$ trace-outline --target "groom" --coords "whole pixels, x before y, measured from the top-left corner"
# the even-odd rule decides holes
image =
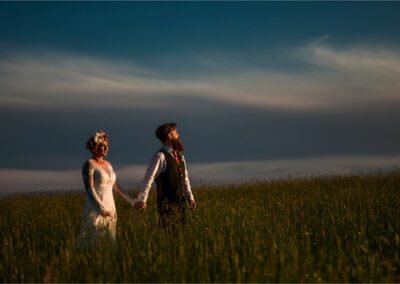
[[[147,207],[147,200],[150,189],[154,180],[156,181],[157,195],[157,207],[160,218],[160,225],[164,228],[185,223],[185,204],[187,199],[190,209],[196,209],[196,204],[193,195],[191,191],[191,187],[186,166],[186,162],[183,154],[184,148],[179,136],[176,123],[167,123],[158,127],[155,134],[158,139],[162,142],[163,146],[153,157],[147,170],[143,181],[143,185],[142,189],[138,195],[134,208],[143,209]]]

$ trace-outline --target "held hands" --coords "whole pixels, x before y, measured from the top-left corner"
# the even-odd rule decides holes
[[[102,210],[100,214],[102,215],[100,216],[107,217],[111,216],[114,214],[110,211],[106,210]]]
[[[136,199],[129,199],[128,202],[133,208],[140,209],[145,209],[147,206],[148,205],[144,202],[139,201]]]
[[[133,206],[134,208],[139,209],[145,209],[147,207],[147,203],[146,202],[136,201],[135,202]]]

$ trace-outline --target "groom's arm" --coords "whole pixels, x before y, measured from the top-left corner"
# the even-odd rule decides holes
[[[138,204],[138,207],[142,208],[146,206],[145,205],[147,201],[149,192],[154,181],[163,170],[165,170],[165,159],[162,153],[158,152],[153,157],[148,167],[144,178],[142,184],[142,188],[140,192],[137,197],[137,199],[138,203],[142,203],[143,204]]]
[[[193,195],[191,190],[191,186],[189,178],[189,176],[187,168],[187,164],[183,155],[182,157],[185,167],[185,178],[184,182],[185,192],[186,199],[188,200],[190,208],[193,209],[197,208],[196,207],[196,203]]]

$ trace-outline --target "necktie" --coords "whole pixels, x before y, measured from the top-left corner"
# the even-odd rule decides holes
[[[173,155],[178,165],[179,165],[180,161],[179,160],[178,155],[176,151],[173,151]]]

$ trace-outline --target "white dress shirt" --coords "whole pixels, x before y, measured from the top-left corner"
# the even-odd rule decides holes
[[[147,170],[145,176],[143,180],[142,190],[140,192],[137,197],[137,201],[146,202],[148,197],[149,192],[154,181],[157,177],[167,169],[167,164],[165,156],[163,152],[157,152],[153,157]],[[185,176],[184,185],[185,195],[188,201],[194,200],[188,175],[188,173],[184,156],[182,154],[182,159],[185,165]],[[173,149],[163,144],[163,149],[169,154],[174,157],[173,154]]]

